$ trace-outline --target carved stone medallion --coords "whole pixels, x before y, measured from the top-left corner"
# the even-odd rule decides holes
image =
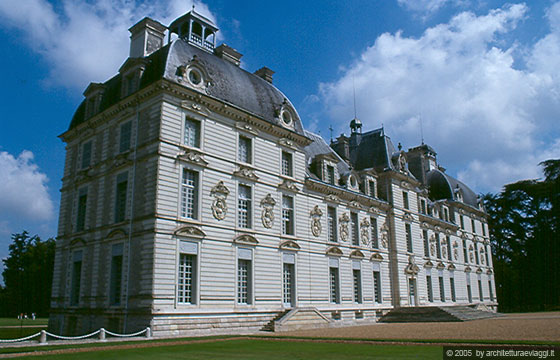
[[[219,181],[211,190],[211,196],[215,197],[211,206],[213,215],[217,220],[224,220],[226,216],[227,212],[227,205],[226,201],[229,194],[229,189],[224,185],[223,181]]]
[[[321,217],[323,214],[322,210],[320,209],[318,205],[316,205],[311,212],[311,229],[312,233],[315,237],[319,237],[321,233],[322,229],[321,221]]]
[[[458,260],[458,245],[457,241],[454,241],[453,244],[453,256],[454,260]]]
[[[344,242],[348,241],[349,237],[349,231],[348,224],[350,220],[348,215],[349,214],[345,213],[340,217],[340,236],[342,241]]]
[[[387,222],[385,222],[382,227],[381,230],[381,244],[384,248],[388,248],[389,227],[388,226]]]
[[[362,244],[365,246],[369,245],[370,241],[369,235],[370,233],[370,223],[367,217],[364,217],[361,222],[360,225],[360,236]]]
[[[276,202],[272,196],[271,194],[267,194],[265,198],[262,199],[260,204],[263,209],[262,210],[261,219],[264,227],[269,229],[272,228],[274,221],[274,212],[273,212]]]

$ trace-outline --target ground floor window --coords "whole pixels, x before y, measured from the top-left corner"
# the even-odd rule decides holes
[[[330,267],[329,270],[330,295],[330,302],[333,303],[340,303],[339,279],[339,269],[335,267]]]
[[[112,245],[112,252],[110,272],[110,289],[109,293],[110,297],[110,305],[120,305],[121,301],[122,283],[123,252],[123,243]]]
[[[250,278],[251,264],[251,260],[240,259],[238,260],[237,277],[237,304],[249,304],[250,300],[249,296],[251,288]]]
[[[362,294],[361,275],[361,271],[359,270],[354,269],[353,272],[353,278],[354,298],[354,302],[357,303],[362,303]]]
[[[451,276],[450,280],[451,298],[453,302],[456,302],[456,296],[455,289],[454,278],[452,277]]]
[[[427,275],[426,278],[427,287],[428,299],[429,302],[433,302],[434,301],[433,296],[433,294],[432,279],[430,275]]]
[[[188,254],[180,254],[179,259],[178,279],[177,290],[177,297],[178,303],[189,304],[195,303],[195,299],[194,295],[195,291],[195,283],[196,279],[195,275],[196,263],[196,255]]]
[[[379,304],[382,303],[381,286],[380,272],[378,271],[373,271],[373,275],[374,295],[374,301]]]
[[[481,302],[483,302],[483,298],[482,283],[480,279],[478,281],[479,294],[479,298]]]
[[[289,306],[293,306],[294,294],[295,281],[295,277],[294,264],[288,263],[283,263],[283,300],[284,304]]]
[[[439,282],[440,298],[441,302],[445,302],[445,296],[444,281],[443,276],[439,276]]]

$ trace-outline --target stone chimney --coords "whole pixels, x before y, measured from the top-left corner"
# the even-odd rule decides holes
[[[163,46],[164,37],[164,33],[167,28],[160,23],[147,17],[144,18],[128,30],[131,34],[130,52],[129,57],[134,58],[145,57],[158,50]]]
[[[230,62],[237,66],[240,66],[240,60],[243,55],[238,52],[237,50],[232,48],[225,44],[222,44],[214,50],[215,54],[221,58]]]
[[[270,83],[274,82],[273,81],[273,77],[272,77],[275,72],[270,69],[266,67],[262,67],[262,68],[254,72],[254,74],[262,78],[266,81]]]

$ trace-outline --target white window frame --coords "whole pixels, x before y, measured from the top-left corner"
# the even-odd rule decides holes
[[[239,228],[249,229],[253,229],[253,186],[243,183],[239,183],[237,190],[238,190],[237,197],[237,223]],[[248,190],[249,195],[248,198],[241,198],[241,187],[249,189]],[[246,212],[246,221],[247,223],[245,227],[242,221],[242,212]],[[246,209],[242,209],[241,204],[243,200],[246,204]]]
[[[177,241],[177,254],[175,272],[176,277],[175,280],[175,301],[178,306],[195,306],[199,304],[200,265],[200,243],[191,239],[179,238]],[[192,284],[191,289],[192,293],[191,298],[191,302],[184,302],[180,301],[179,292],[180,268],[181,260],[181,255],[187,255],[194,256],[194,261],[191,279]]]
[[[128,120],[120,124],[119,129],[119,142],[118,146],[119,146],[118,152],[119,154],[124,153],[128,151],[132,148],[133,144],[132,142],[133,134],[133,127],[132,120]],[[128,147],[123,147],[123,128],[126,126],[130,126],[127,143],[128,141]]]
[[[289,252],[283,252],[282,255],[282,301],[284,306],[295,307],[297,306],[297,277],[296,254]],[[286,287],[285,269],[284,269],[286,265],[292,265],[292,277],[290,280],[290,291],[291,302],[286,302]]]
[[[327,206],[327,241],[333,243],[338,243],[338,234],[337,213],[337,207],[335,206]],[[331,209],[334,216],[335,217],[331,217]]]
[[[331,258],[327,258],[328,264],[328,270],[329,294],[329,303],[334,304],[341,304],[342,300],[341,295],[341,288],[340,284],[341,280],[340,272],[339,259],[337,258]],[[335,300],[332,299],[333,291],[331,275],[331,269],[336,269],[336,281],[334,290]]]
[[[202,171],[189,167],[185,166],[180,168],[179,183],[178,210],[179,218],[192,220],[196,221],[200,221],[201,193],[201,185]],[[193,217],[187,216],[188,212],[188,207],[185,199],[186,193],[191,187],[184,184],[185,172],[192,172],[196,174],[196,180],[195,184],[192,188],[194,188],[193,194]]]
[[[294,178],[295,176],[294,161],[294,153],[285,150],[281,150],[280,167],[281,171],[279,172],[285,177]],[[288,173],[285,173],[284,160],[284,155],[287,155],[289,159],[288,169]]]
[[[253,249],[246,248],[242,247],[238,247],[236,253],[235,276],[235,302],[236,306],[250,306],[254,304],[254,254]],[[240,261],[248,261],[250,268],[247,273],[248,278],[247,281],[247,302],[240,302],[240,295],[239,288],[240,290],[239,273]]]
[[[80,147],[80,164],[79,169],[81,170],[86,169],[92,166],[93,162],[94,148],[94,144],[93,139],[89,139],[89,140],[82,143]],[[84,163],[84,158],[85,160],[84,153],[85,146],[89,144],[90,151],[89,152],[89,159],[85,165]]]
[[[282,235],[285,236],[295,236],[296,230],[295,215],[295,211],[296,205],[295,196],[284,194],[282,194],[281,201],[282,201],[281,206]],[[291,233],[288,233],[285,220],[286,219],[284,211],[286,210],[291,211],[290,214],[291,218]],[[292,207],[291,210],[289,208],[285,208],[284,205],[284,197],[291,198],[292,203]]]
[[[190,114],[183,113],[182,125],[181,138],[181,144],[187,147],[195,149],[202,150],[203,138],[203,122],[200,118],[193,116]],[[188,143],[186,136],[187,124],[190,121],[197,123],[198,127],[198,146]]]
[[[253,137],[243,133],[238,133],[237,139],[236,158],[238,162],[244,164],[253,165],[254,163],[254,139]],[[241,148],[242,138],[247,140],[250,148],[247,153],[248,158],[249,161],[244,161],[248,159],[244,159],[241,159]]]
[[[109,244],[109,249],[110,253],[109,260],[109,271],[108,292],[108,296],[109,307],[119,307],[123,305],[122,303],[124,280],[123,282],[124,275],[125,253],[125,249],[124,242],[118,242]],[[118,296],[114,297],[116,301],[112,301],[113,285],[113,259],[117,256],[121,256],[121,264],[119,284],[119,291]],[[118,246],[121,246],[121,249],[119,250]]]

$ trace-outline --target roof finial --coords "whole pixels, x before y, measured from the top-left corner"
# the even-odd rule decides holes
[[[424,145],[423,128],[422,120],[422,116],[420,112],[419,118],[420,122],[421,141],[421,145]]]
[[[195,3],[193,0],[192,7],[192,12],[194,12],[195,8]]]
[[[329,131],[330,129],[330,141],[332,144],[333,140],[333,131],[332,124],[331,124],[328,129]]]
[[[354,119],[356,119],[357,118],[356,103],[355,84],[355,80],[354,76],[352,76],[353,84],[353,95],[354,113]]]

